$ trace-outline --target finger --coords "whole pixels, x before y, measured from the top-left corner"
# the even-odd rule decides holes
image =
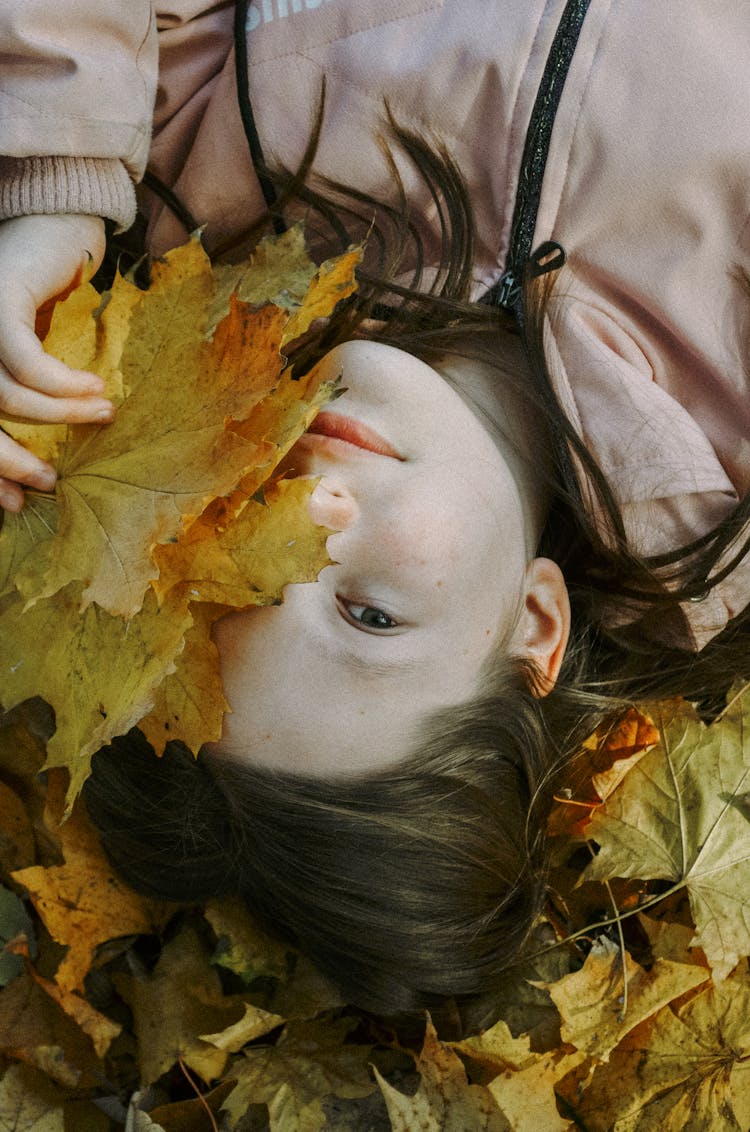
[[[4,366],[20,384],[54,396],[65,396],[74,397],[103,393],[104,383],[100,377],[90,372],[71,368],[45,352],[33,329],[36,313],[33,302],[27,299],[10,307],[5,302],[0,329],[0,357]]]
[[[18,384],[4,368],[0,366],[0,413],[12,418],[51,423],[107,423],[114,418],[114,407],[110,401],[100,396],[83,396],[79,397],[53,396]]]
[[[25,500],[24,492],[20,486],[12,481],[0,478],[0,509],[15,513],[19,512],[23,507]]]
[[[40,491],[48,492],[53,490],[57,481],[57,475],[53,467],[21,446],[5,433],[0,432],[0,482],[4,483],[7,491],[7,482],[10,481],[17,485],[24,485],[35,488]]]

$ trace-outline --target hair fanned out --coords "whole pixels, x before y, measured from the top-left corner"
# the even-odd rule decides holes
[[[242,895],[262,924],[306,952],[354,1004],[387,1016],[431,1009],[438,1017],[446,1000],[471,1001],[497,986],[505,966],[517,956],[544,897],[544,842],[539,824],[528,817],[548,773],[550,741],[539,700],[513,679],[507,689],[434,717],[416,756],[393,769],[355,779],[329,781],[261,770],[234,760],[196,758],[176,743],[158,761],[137,730],[98,753],[83,792],[106,849],[133,887],[149,895],[195,903],[228,892]]]

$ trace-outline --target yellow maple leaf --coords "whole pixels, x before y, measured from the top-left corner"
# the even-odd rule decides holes
[[[231,295],[236,294],[241,301],[255,305],[271,302],[290,311],[294,311],[303,304],[318,269],[308,255],[302,224],[296,224],[280,235],[262,239],[246,261],[230,264],[223,264],[214,269],[215,289],[208,317],[209,334],[228,311]]]
[[[217,740],[221,737],[223,716],[229,707],[224,695],[219,669],[218,652],[211,638],[211,628],[217,618],[225,612],[224,607],[195,602],[190,608],[192,623],[185,633],[183,650],[175,657],[172,670],[167,672],[155,689],[152,710],[140,720],[138,726],[157,754],[162,754],[167,742],[177,740],[197,752],[203,743]]]
[[[25,888],[51,936],[69,949],[55,975],[56,985],[66,992],[81,990],[97,947],[103,942],[122,936],[155,931],[171,914],[165,905],[138,895],[126,886],[114,873],[101,848],[98,838],[80,806],[60,829],[64,861],[63,865],[46,867],[35,866],[14,872],[13,879]],[[56,823],[62,804],[64,785],[61,778],[54,778],[51,823]]]
[[[501,1020],[488,1031],[450,1045],[472,1064],[481,1066],[484,1077],[488,1078],[487,1087],[512,1129],[522,1132],[531,1132],[536,1128],[551,1132],[563,1132],[570,1127],[570,1122],[561,1116],[556,1105],[555,1083],[585,1061],[585,1056],[567,1048],[541,1054],[532,1052],[528,1035],[514,1038],[505,1022]]]
[[[257,310],[235,302],[209,341],[204,337],[206,313],[213,285],[210,263],[196,240],[170,253],[165,264],[156,268],[151,286],[130,313],[120,363],[128,391],[113,424],[71,426],[58,461],[56,534],[38,530],[34,555],[28,555],[16,574],[16,586],[28,602],[50,596],[71,581],[84,581],[83,605],[95,601],[110,613],[130,617],[140,608],[146,588],[156,572],[150,557],[152,546],[178,536],[186,518],[199,514],[210,500],[231,490],[254,463],[259,446],[226,426],[231,419],[244,419],[259,400],[273,388],[283,368],[279,344],[288,315],[274,305]],[[11,525],[30,521],[26,515],[11,518]],[[65,318],[64,303],[58,317]]]
[[[21,598],[10,599],[0,611],[0,636],[4,642],[0,665],[0,686],[6,709],[39,695],[56,709],[56,730],[48,744],[47,766],[66,766],[70,772],[70,798],[72,802],[89,772],[90,756],[114,736],[128,732],[152,707],[156,686],[163,680],[183,646],[184,634],[193,622],[187,607],[178,612],[159,606],[151,592],[140,614],[129,621],[108,614],[95,603],[80,612],[80,583],[72,583],[61,592],[26,609]]]
[[[180,583],[184,595],[195,601],[210,602],[232,607],[266,604],[280,600],[290,576],[297,581],[313,581],[329,561],[324,545],[330,532],[310,521],[307,504],[313,486],[306,479],[295,479],[270,485],[262,503],[247,497],[225,527],[212,508],[207,518],[197,521],[177,544],[158,548],[155,557],[161,572],[154,589],[163,596]]]
[[[322,1101],[331,1095],[349,1098],[363,1097],[373,1093],[375,1086],[368,1069],[370,1046],[346,1044],[344,1039],[355,1026],[351,1018],[321,1019],[308,1022],[289,1022],[275,1045],[259,1045],[247,1048],[242,1062],[235,1062],[231,1070],[238,1083],[223,1105],[233,1123],[244,1116],[250,1104],[266,1104],[275,1109],[273,1128],[285,1129],[302,1128],[314,1132],[326,1127]]]
[[[625,968],[620,949],[603,936],[592,948],[582,968],[545,987],[550,994],[561,1015],[561,1034],[564,1041],[604,1061],[630,1030],[668,1003],[707,981],[709,977],[708,969],[658,958],[648,972],[634,962],[628,953],[624,952]],[[627,1000],[624,994],[627,981]]]
[[[427,1026],[423,1047],[416,1064],[421,1078],[419,1089],[413,1096],[406,1096],[392,1086],[376,1071],[377,1080],[385,1100],[393,1132],[410,1132],[417,1128],[430,1132],[464,1132],[467,1128],[481,1132],[511,1132],[512,1126],[487,1087],[479,1085],[470,1085],[463,1065],[457,1054],[447,1045],[439,1041],[431,1022]]]
[[[745,1132],[750,1116],[750,979],[744,961],[719,987],[709,982],[699,993],[674,1006],[666,1005],[628,1033],[611,1055],[608,1064],[598,1066],[575,1110],[585,1127],[593,1132]]]
[[[693,942],[702,948],[717,980],[728,975],[741,957],[750,954],[750,819],[746,800],[750,782],[750,690],[736,693],[720,719],[708,727],[702,723],[689,703],[675,700],[658,706],[653,713],[661,740],[634,766],[589,821],[585,832],[600,848],[584,875],[584,879],[636,878],[669,880],[687,889],[696,930]]]

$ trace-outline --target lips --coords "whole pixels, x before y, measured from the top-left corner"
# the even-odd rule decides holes
[[[356,447],[384,456],[400,460],[404,459],[380,434],[361,422],[338,413],[320,412],[308,430],[308,434],[323,436],[343,441]]]

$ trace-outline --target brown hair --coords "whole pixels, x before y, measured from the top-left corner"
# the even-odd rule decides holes
[[[530,369],[517,372],[502,361],[519,330],[506,313],[469,301],[473,229],[470,204],[459,172],[445,150],[400,130],[396,138],[428,181],[443,227],[443,259],[429,284],[422,280],[419,226],[403,200],[391,209],[338,185],[326,184],[319,193],[303,179],[278,176],[280,200],[299,199],[346,244],[361,224],[376,233],[358,291],[291,359],[299,370],[362,329],[362,321],[374,313],[387,319],[378,337],[431,361],[449,354],[495,360],[503,380],[513,381],[546,424],[550,457],[547,472],[553,500],[540,551],[561,563],[572,597],[574,630],[557,686],[546,698],[533,695],[533,673],[510,657],[501,657],[471,703],[450,706],[425,721],[423,742],[400,766],[349,780],[308,779],[193,755],[174,743],[158,761],[136,731],[96,755],[84,795],[105,846],[124,875],[137,889],[166,897],[194,902],[224,892],[242,892],[260,919],[304,949],[340,986],[349,1000],[384,1015],[440,1008],[447,1001],[468,1002],[492,990],[525,941],[544,900],[544,814],[554,775],[600,710],[633,696],[682,692],[717,696],[734,673],[747,666],[747,611],[700,655],[666,648],[636,629],[607,633],[602,627],[602,611],[615,600],[641,615],[680,618],[678,602],[705,593],[723,575],[711,575],[719,558],[747,526],[748,500],[710,535],[659,559],[642,560],[629,546],[611,487],[557,404],[545,371],[540,332],[545,290],[527,291],[525,345]],[[414,246],[409,284],[395,281],[407,240]],[[605,521],[594,520],[585,502],[594,493]]]

